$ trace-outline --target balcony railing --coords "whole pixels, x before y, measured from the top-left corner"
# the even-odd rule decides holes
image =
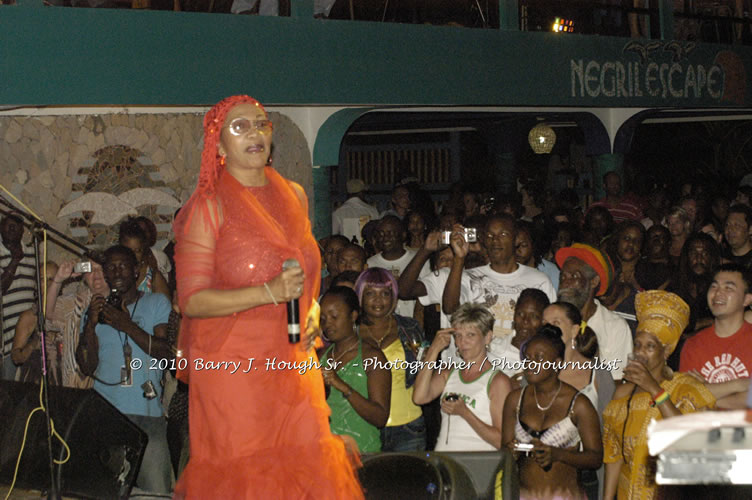
[[[588,35],[685,40],[711,43],[752,45],[752,20],[743,0],[447,0],[38,0],[49,7],[98,7],[122,9],[136,8],[158,10],[173,10],[208,13],[239,13],[257,15],[272,11],[281,16],[311,16],[322,19],[464,26],[470,28],[503,29],[518,29],[522,31],[554,31],[557,20],[564,20],[569,28],[561,31]],[[0,0],[0,5],[13,5],[19,0]]]

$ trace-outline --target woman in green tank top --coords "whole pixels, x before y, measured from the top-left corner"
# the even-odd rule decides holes
[[[387,359],[381,351],[369,343],[363,343],[359,338],[356,324],[359,312],[358,297],[350,287],[332,287],[321,299],[321,315],[320,324],[323,336],[333,344],[321,355],[322,373],[329,392],[327,402],[331,410],[330,424],[332,433],[351,436],[356,442],[361,453],[381,452],[380,428],[386,424],[390,409],[391,373],[387,366]]]

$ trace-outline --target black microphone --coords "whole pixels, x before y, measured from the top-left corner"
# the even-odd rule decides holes
[[[300,329],[299,306],[299,302],[297,298],[287,302],[288,335],[289,343],[293,344],[300,342]],[[299,262],[295,259],[287,259],[282,266],[282,270],[284,271],[291,268],[300,267]]]

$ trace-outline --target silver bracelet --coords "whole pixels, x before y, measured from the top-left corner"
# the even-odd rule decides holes
[[[275,298],[270,289],[270,288],[266,282],[264,283],[264,287],[265,287],[275,306],[279,304],[278,303]]]

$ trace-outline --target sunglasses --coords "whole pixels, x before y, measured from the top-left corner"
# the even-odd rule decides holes
[[[232,120],[228,126],[230,133],[236,136],[241,136],[251,132],[251,130],[264,134],[270,133],[272,130],[272,123],[269,119],[255,120],[250,120],[246,118],[239,117]]]

